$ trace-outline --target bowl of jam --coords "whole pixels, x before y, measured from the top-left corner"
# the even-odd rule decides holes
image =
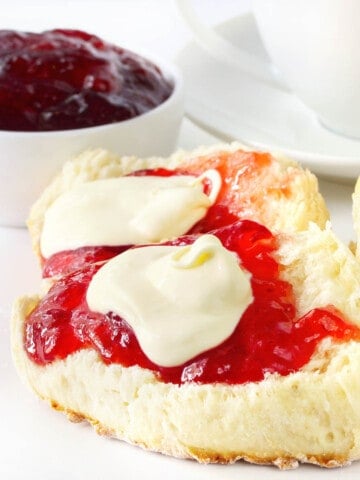
[[[2,151],[2,183],[0,191],[0,223],[4,225],[23,225],[31,205],[66,160],[89,148],[103,147],[122,155],[150,156],[155,155],[168,155],[175,147],[183,113],[182,81],[176,67],[158,59],[149,58],[109,43],[92,34],[77,30],[56,29],[38,33],[21,32],[6,30],[0,31],[0,143]]]

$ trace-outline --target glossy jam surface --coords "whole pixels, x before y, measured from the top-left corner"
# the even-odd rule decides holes
[[[190,174],[199,175],[207,169],[215,169],[220,173],[223,183],[217,199],[217,204],[226,206],[230,214],[235,215],[239,218],[249,218],[263,224],[268,211],[268,203],[273,199],[286,198],[291,195],[291,188],[297,188],[293,184],[294,176],[298,174],[292,168],[279,174],[279,166],[269,153],[255,152],[249,152],[242,150],[237,150],[233,152],[218,152],[182,162],[181,168]]]
[[[232,153],[223,153],[191,159],[181,169],[171,170],[164,168],[141,170],[132,173],[131,175],[143,176],[150,175],[162,176],[183,175],[188,174],[199,175],[208,169],[216,168],[220,173],[222,180],[222,186],[216,202],[208,211],[205,217],[194,226],[189,233],[206,233],[233,223],[240,218],[250,218],[261,221],[261,210],[267,206],[263,196],[270,195],[288,195],[287,188],[273,180],[269,172],[269,167],[273,161],[271,155],[255,152],[245,152],[240,150]],[[47,259],[43,259],[43,277],[47,277],[69,273],[79,266],[84,266],[99,260],[111,258],[109,247],[94,247],[90,246],[70,252],[61,252]],[[268,181],[273,182],[268,192],[265,187],[264,176],[270,177]],[[207,194],[212,185],[204,183],[204,190]],[[114,256],[118,253],[114,249]]]
[[[44,260],[42,273],[44,278],[53,277],[59,275],[66,275],[76,270],[84,268],[84,266],[99,262],[105,261],[110,259],[126,250],[130,247],[126,245],[127,246],[103,247],[84,247],[73,250],[62,251],[53,255],[46,260]]]
[[[289,173],[280,175],[275,167],[276,163],[270,154],[259,152],[248,152],[240,149],[233,152],[218,152],[182,161],[181,166],[175,170],[171,171],[161,168],[153,170],[144,170],[133,174],[155,174],[160,175],[183,174],[199,176],[209,169],[216,169],[222,178],[222,185],[215,204],[208,210],[207,215],[194,226],[190,233],[204,233],[230,224],[239,219],[251,219],[263,224],[268,210],[268,202],[274,199],[278,200],[282,197],[286,198],[291,195],[291,184],[296,173],[289,169]],[[204,184],[205,193],[212,186]]]
[[[360,339],[359,329],[344,322],[333,308],[316,309],[301,318],[296,318],[293,294],[291,285],[279,279],[279,267],[272,255],[276,247],[276,240],[266,228],[252,221],[239,221],[234,224],[214,231],[225,247],[237,253],[242,264],[252,275],[252,285],[254,301],[245,312],[232,335],[222,344],[197,356],[179,367],[167,368],[157,366],[144,355],[133,332],[125,320],[110,312],[106,316],[90,311],[86,303],[86,291],[91,278],[101,266],[93,264],[58,281],[27,319],[24,340],[26,349],[31,359],[41,365],[63,358],[79,349],[91,347],[97,351],[105,363],[118,363],[124,366],[137,365],[155,371],[162,381],[178,384],[193,382],[203,383],[224,382],[230,384],[239,384],[263,379],[265,374],[276,372],[283,375],[296,371],[308,362],[317,345],[324,337],[329,336],[341,341],[353,338]],[[193,242],[197,235],[188,235],[168,244],[185,245]]]
[[[235,170],[231,169],[226,175],[220,168],[219,172],[222,180],[222,186],[215,204],[208,209],[206,216],[202,219],[188,232],[183,232],[188,234],[199,233],[207,233],[211,231],[231,224],[241,218],[240,212],[232,213],[228,201],[224,192],[237,188],[237,180]],[[174,170],[160,168],[136,171],[131,175],[141,176],[154,175],[166,177],[176,175],[191,175],[200,176],[205,170],[200,170],[196,165],[196,159],[192,168],[188,167]],[[203,179],[204,193],[209,194],[212,187],[210,180]],[[210,161],[207,167],[209,169],[213,168]],[[228,160],[223,159],[224,163]]]
[[[147,60],[133,53],[105,42],[95,36],[76,30],[62,30],[58,29],[39,33],[26,33],[6,30],[0,31],[0,129],[18,131],[42,131],[76,129],[117,122],[129,119],[151,110],[166,100],[170,95],[173,88],[170,82],[165,79],[158,67]]]

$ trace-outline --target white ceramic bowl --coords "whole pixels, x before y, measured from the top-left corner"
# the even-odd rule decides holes
[[[147,55],[143,55],[160,67],[164,76],[173,82],[174,89],[171,95],[164,103],[144,114],[129,120],[105,125],[73,130],[41,132],[26,132],[0,131],[0,148],[1,152],[0,163],[0,225],[7,226],[24,226],[30,207],[53,177],[60,169],[63,163],[88,148],[105,148],[121,155],[134,155],[145,157],[154,155],[165,156],[170,154],[175,148],[183,113],[183,84],[181,76],[177,68],[173,65]]]

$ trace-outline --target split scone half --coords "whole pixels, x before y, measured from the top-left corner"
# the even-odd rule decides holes
[[[180,151],[167,158],[140,159],[133,157],[119,157],[105,150],[89,151],[66,163],[61,171],[32,208],[28,222],[29,229],[35,251],[42,263],[44,277],[56,277],[93,261],[105,260],[134,244],[155,243],[195,231],[204,233],[239,219],[250,218],[275,231],[291,232],[305,230],[311,221],[323,228],[328,218],[328,213],[323,199],[319,192],[316,177],[296,163],[278,155],[249,151],[238,143],[197,149],[191,152]],[[130,187],[122,182],[125,176],[127,182],[137,182],[134,188],[143,195],[132,202],[134,215],[131,220],[132,230],[124,234],[122,227],[124,221],[121,201],[128,210],[131,194],[127,193],[117,198],[118,192],[128,192]],[[142,187],[152,175],[162,184],[155,195],[152,187]],[[158,225],[149,224],[149,218],[158,217]],[[164,217],[171,220],[164,229]],[[177,183],[172,192],[168,183]],[[111,228],[112,234],[111,239],[107,235]]]
[[[39,396],[76,421],[87,420],[97,431],[149,449],[178,457],[193,458],[201,462],[231,462],[241,459],[256,463],[272,463],[281,468],[292,468],[302,461],[334,468],[360,458],[360,266],[348,248],[337,239],[329,228],[321,229],[313,223],[304,232],[271,234],[267,229],[251,221],[241,221],[201,236],[193,235],[163,244],[131,248],[103,264],[89,266],[57,281],[44,298],[24,297],[15,303],[12,322],[12,346],[15,363],[21,376]],[[88,282],[82,291],[80,286],[85,277]]]
[[[74,420],[87,419],[98,431],[156,451],[206,462],[230,462],[242,459],[257,463],[273,463],[282,468],[296,466],[299,461],[331,467],[346,464],[360,456],[357,411],[358,384],[356,376],[360,318],[358,311],[360,268],[349,250],[325,226],[328,214],[314,175],[288,159],[270,154],[248,151],[238,144],[201,148],[192,152],[179,152],[166,159],[120,158],[104,150],[90,151],[65,164],[63,170],[34,205],[28,223],[35,250],[52,285],[43,297],[22,298],[15,304],[12,322],[12,351],[20,375],[38,395]]]
[[[352,197],[353,203],[353,208],[352,212],[353,216],[353,222],[356,239],[353,246],[353,249],[358,260],[360,260],[360,176],[356,182],[354,192]]]

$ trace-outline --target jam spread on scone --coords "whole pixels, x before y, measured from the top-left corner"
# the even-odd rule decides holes
[[[126,367],[135,365],[155,371],[161,381],[181,384],[190,382],[239,384],[262,380],[267,373],[289,374],[298,370],[307,363],[321,340],[328,336],[342,342],[353,338],[360,339],[360,331],[357,327],[347,324],[331,306],[312,310],[302,317],[297,319],[294,298],[291,285],[280,279],[280,267],[272,256],[277,247],[277,239],[266,228],[252,221],[243,220],[213,231],[210,235],[220,240],[222,247],[236,256],[239,266],[248,273],[253,298],[234,326],[232,333],[219,344],[197,354],[180,365],[165,366],[150,360],[141,347],[135,334],[126,319],[111,311],[104,314],[90,310],[87,300],[89,286],[104,264],[93,264],[59,279],[26,319],[24,344],[29,357],[38,364],[43,365],[61,359],[83,348],[94,348],[106,364],[118,363]],[[200,237],[195,233],[161,244],[163,246],[181,247],[180,252],[184,247],[194,245]],[[192,262],[205,261],[201,256]],[[155,248],[159,246],[149,245],[141,248]],[[182,329],[181,325],[174,325],[174,329]]]
[[[173,170],[162,168],[135,171],[130,176],[150,176],[154,177],[193,176],[202,179],[203,192],[209,197],[214,187],[214,177],[204,175],[204,172],[217,172],[220,178],[221,184],[216,187],[217,194],[215,199],[204,209],[202,217],[195,222],[191,227],[160,239],[164,241],[180,235],[196,233],[206,233],[233,223],[237,220],[251,217],[255,220],[259,220],[259,215],[267,210],[267,202],[274,198],[286,197],[290,194],[288,184],[283,178],[281,182],[269,174],[269,167],[274,161],[270,154],[257,152],[247,152],[240,150],[233,152],[219,152],[215,154],[194,158],[182,164],[181,168]],[[102,245],[91,243],[91,239],[84,235],[82,244],[54,251],[54,249],[46,256],[42,250],[43,262],[43,277],[50,277],[69,273],[78,268],[94,262],[108,259],[134,244],[139,243],[134,241],[123,245],[118,237],[113,244],[104,236]],[[105,233],[107,229],[104,225],[102,217],[98,215],[99,226],[97,230]],[[65,234],[71,236],[71,228],[68,224],[66,232],[61,235],[55,235],[56,238],[63,238]],[[70,205],[71,215],[62,214],[61,218],[73,218],[73,207]],[[110,222],[113,226],[119,220],[116,216]],[[53,223],[59,229],[60,223],[55,219]],[[48,228],[45,216],[44,229]],[[105,179],[102,188],[106,189]],[[173,223],[177,225],[178,221],[173,219]],[[149,240],[145,244],[154,241]],[[80,225],[80,221],[75,224]]]
[[[112,123],[130,119],[149,111],[165,101],[171,94],[173,86],[162,74],[159,68],[151,62],[131,52],[105,42],[96,36],[77,30],[58,29],[39,33],[28,33],[6,30],[0,31],[0,129],[18,131],[42,131],[76,129]]]
[[[43,265],[42,274],[44,278],[54,277],[58,275],[65,275],[79,269],[84,268],[84,266],[110,259],[131,247],[131,245],[125,245],[123,246],[103,246],[99,247],[87,246],[71,250],[61,251],[52,255],[47,259],[43,259]]]
[[[217,237],[211,234],[203,234],[187,245],[156,245],[139,247],[131,249],[109,261],[93,277],[87,290],[86,299],[90,310],[106,315],[109,311],[125,319],[134,332],[142,350],[150,360],[160,366],[171,367],[180,365],[199,354],[220,344],[232,334],[244,312],[253,300],[250,275],[240,264],[237,255],[225,248]]]
[[[210,207],[215,204],[222,182],[221,178],[217,170],[208,170],[199,175],[189,175],[174,171],[149,172],[100,180],[81,184],[62,195],[50,206],[45,215],[40,244],[42,254],[45,258],[44,267],[44,274],[49,272],[54,273],[61,263],[61,256],[64,255],[64,268],[70,271],[73,265],[66,262],[69,258],[76,263],[76,251],[80,249],[80,255],[84,258],[87,252],[83,249],[89,247],[89,255],[99,257],[108,256],[109,251],[93,250],[102,246],[126,249],[133,245],[141,245],[160,242],[169,239],[176,238],[186,233],[206,215]],[[57,273],[65,274],[64,270]],[[73,249],[74,255],[69,254]]]

